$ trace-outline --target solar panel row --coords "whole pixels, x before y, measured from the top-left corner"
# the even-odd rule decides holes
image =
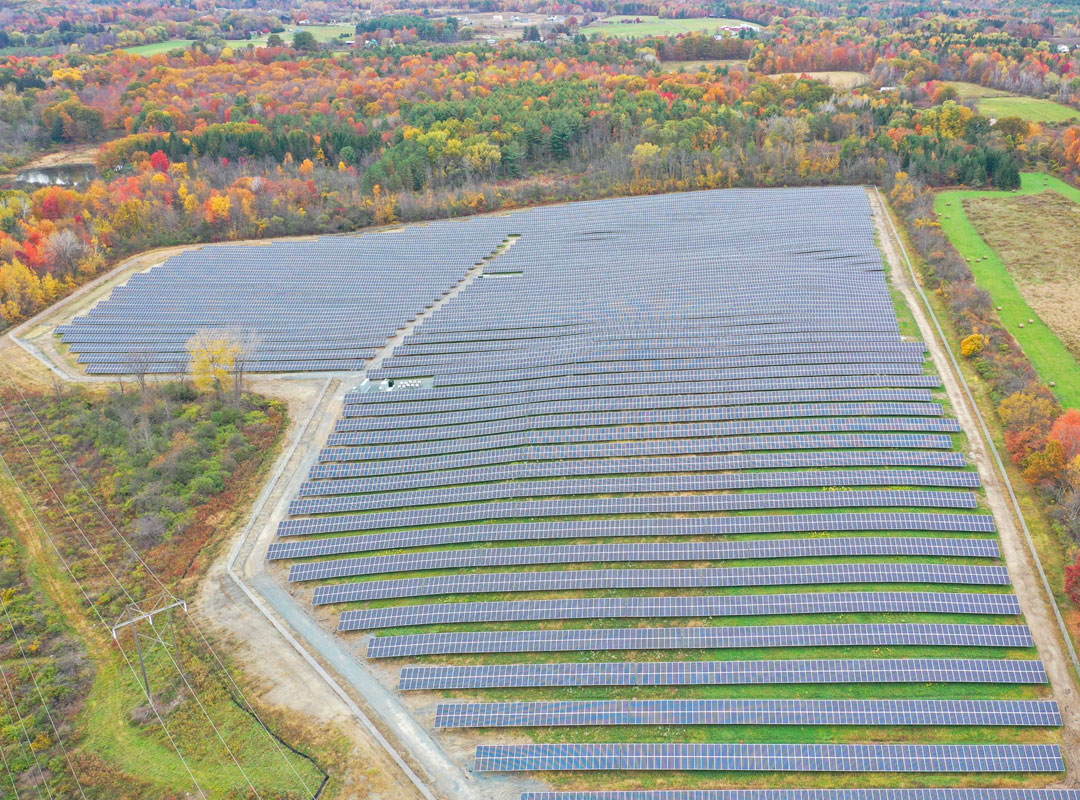
[[[618,650],[670,650],[799,647],[878,647],[929,646],[1027,648],[1034,646],[1030,631],[1024,625],[898,623],[873,623],[869,624],[840,624],[706,627],[702,628],[563,629],[551,630],[461,632],[440,634],[408,634],[397,636],[376,636],[369,640],[367,654],[370,659],[460,653],[566,652]]]
[[[319,561],[293,565],[288,578],[292,582],[384,573],[500,566],[618,562],[704,561],[781,558],[823,558],[845,556],[919,556],[985,558],[997,558],[1000,554],[997,542],[991,539],[980,539],[893,537],[850,537],[852,538],[777,539],[707,542],[533,546],[452,550]]]
[[[471,665],[461,666],[406,666],[401,670],[398,689],[405,690],[610,686],[663,686],[868,683],[977,683],[1046,684],[1048,680],[1042,661],[1026,659],[881,659],[758,660],[587,662]]]
[[[924,563],[857,563],[853,564],[811,564],[792,566],[645,569],[553,570],[489,573],[459,573],[430,577],[363,581],[318,586],[313,593],[312,602],[317,605],[368,600],[454,594],[620,589],[744,587],[875,583],[880,584],[901,583],[1000,586],[1010,584],[1007,569],[1002,566],[979,566]]]
[[[718,596],[599,598],[521,601],[499,601],[413,605],[345,611],[340,617],[338,630],[345,631],[438,624],[585,619],[667,618],[773,615],[873,613],[930,613],[1016,615],[1021,611],[1015,595],[990,593],[916,592],[857,592],[823,593]]]
[[[280,542],[272,545],[273,557],[284,557],[285,548],[296,555],[290,557],[455,543],[638,536],[688,536],[861,531],[909,531],[992,533],[996,530],[993,517],[989,514],[886,512],[844,513],[759,515],[727,517],[616,519],[511,523],[500,523],[452,528],[439,528],[298,542]],[[294,519],[281,521],[278,536],[308,535],[356,530],[352,515],[326,519]]]
[[[1062,772],[1065,768],[1059,745],[1036,745],[798,744],[531,744],[527,745],[481,745],[476,749],[475,772],[565,771],[570,770],[756,771],[841,772],[931,772],[954,773],[1005,772]]]
[[[440,703],[436,708],[435,724],[436,728],[480,728],[639,725],[818,725],[905,726],[1023,726],[1060,727],[1062,720],[1057,703],[1051,700],[978,700],[798,699],[668,699],[664,700],[612,700],[476,703]]]

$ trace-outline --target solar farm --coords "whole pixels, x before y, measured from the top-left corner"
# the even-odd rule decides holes
[[[863,188],[816,189],[726,190],[587,202],[367,234],[249,248],[205,246],[140,275],[57,332],[90,374],[130,373],[134,353],[162,374],[184,371],[186,339],[204,328],[238,328],[252,344],[249,371],[363,371],[268,546],[269,565],[309,613],[332,628],[409,707],[478,778],[513,772],[551,786],[521,800],[1077,800],[1063,790],[1062,717],[1016,594],[966,441],[922,342],[902,333]],[[421,322],[388,352],[390,337],[418,318]]]

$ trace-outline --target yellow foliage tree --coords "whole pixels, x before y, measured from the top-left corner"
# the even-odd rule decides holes
[[[37,275],[16,258],[10,262],[0,264],[0,317],[9,324],[23,318],[41,307],[45,298],[40,279]]]
[[[1005,398],[998,407],[999,416],[1006,427],[1016,429],[1034,426],[1048,425],[1060,414],[1059,410],[1051,400],[1045,397],[1025,392],[1016,392]]]
[[[645,171],[651,171],[659,162],[661,152],[661,148],[654,144],[647,142],[642,142],[635,147],[631,157],[631,162],[635,169],[639,174]]]
[[[374,216],[375,224],[380,225],[392,224],[396,221],[397,205],[396,198],[392,195],[382,191],[381,187],[376,184],[373,188],[371,205]]]
[[[232,386],[238,361],[242,356],[242,345],[236,336],[227,332],[208,330],[203,330],[196,333],[187,343],[186,349],[189,355],[189,371],[197,388],[204,391],[214,390],[220,400],[224,399],[226,391]]]
[[[974,333],[964,338],[961,342],[961,354],[965,357],[972,357],[980,353],[984,348],[988,342],[987,337],[978,333]]]
[[[900,171],[894,174],[894,186],[890,194],[891,199],[895,204],[903,206],[911,204],[915,200],[914,187],[907,172]]]

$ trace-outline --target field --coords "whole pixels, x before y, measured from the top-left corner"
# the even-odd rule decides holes
[[[969,264],[979,286],[990,292],[1004,324],[1020,344],[1043,381],[1056,383],[1055,390],[1064,406],[1080,407],[1080,370],[1075,349],[1071,353],[1066,342],[1076,348],[1078,332],[1075,307],[1069,308],[1067,298],[1077,298],[1078,284],[1075,272],[1068,274],[1069,264],[1075,264],[1075,250],[1070,248],[1074,231],[1054,218],[1040,217],[1040,210],[1075,216],[1080,191],[1048,175],[1027,173],[1022,176],[1022,189],[1016,193],[957,191],[940,193],[935,203],[944,231]]]
[[[653,16],[616,16],[608,17],[600,23],[581,28],[581,32],[588,36],[598,34],[603,37],[638,37],[672,35],[693,32],[716,32],[720,27],[751,24],[741,20],[726,18],[663,19]],[[640,23],[622,21],[640,19]]]
[[[1045,99],[1022,96],[966,82],[950,82],[959,92],[962,99],[978,99],[978,109],[980,113],[991,118],[1018,117],[1034,122],[1045,123],[1060,123],[1080,118],[1080,112],[1068,106]]]
[[[838,89],[849,89],[866,84],[869,80],[869,74],[853,71],[824,71],[814,72],[805,72],[778,73],[768,76],[774,78],[788,76],[800,77],[805,76],[817,80],[823,81]]]
[[[290,44],[294,33],[300,30],[308,31],[320,42],[339,42],[344,38],[352,39],[355,35],[355,25],[309,25],[289,28],[278,34],[286,45]],[[187,39],[172,39],[166,41],[120,49],[125,52],[146,57],[162,54],[178,48],[183,49],[191,46],[195,40]],[[245,40],[229,40],[225,43],[232,48],[242,48],[250,46],[265,47],[269,34]]]
[[[133,55],[138,55],[146,57],[166,53],[174,49],[185,49],[191,46],[195,40],[187,39],[172,39],[166,41],[120,49]]]
[[[301,30],[309,32],[320,42],[340,42],[344,39],[355,39],[355,26],[347,24],[337,25],[310,25],[291,27],[278,34],[286,44],[291,43],[293,34]],[[264,47],[269,35],[264,35],[244,41],[240,41],[233,45],[243,47],[250,44],[256,47]]]
[[[742,60],[734,59],[712,59],[710,60],[666,61],[659,63],[662,69],[667,72],[695,72],[703,70],[710,71],[718,67],[744,67],[746,62]]]

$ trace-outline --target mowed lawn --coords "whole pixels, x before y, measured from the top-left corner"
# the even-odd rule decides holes
[[[1018,95],[967,82],[948,82],[957,89],[962,99],[977,99],[978,110],[983,115],[997,119],[1005,117],[1019,117],[1033,122],[1046,123],[1057,123],[1080,119],[1080,112],[1068,106],[1048,100]]]
[[[306,31],[311,33],[318,42],[341,42],[345,39],[355,39],[355,25],[343,24],[338,25],[310,25],[290,27],[278,35],[286,45],[291,44],[293,35],[298,31]],[[258,36],[247,40],[241,40],[231,44],[242,47],[250,44],[256,47],[265,47],[269,35]]]
[[[1080,191],[1057,179],[1041,173],[1024,173],[1022,177],[1022,188],[1017,192],[957,191],[943,192],[936,197],[935,206],[945,233],[963,257],[967,260],[979,286],[990,293],[1004,325],[1017,340],[1043,380],[1056,383],[1054,389],[1064,407],[1080,407],[1080,365],[1059,337],[1027,301],[1001,255],[990,246],[976,228],[964,207],[964,201],[981,198],[997,198],[1004,201],[1021,196],[1053,191],[1076,203],[1080,203]],[[1059,238],[1056,220],[1046,218],[1037,233],[1048,258],[1053,258]]]
[[[621,37],[640,37],[662,35],[673,35],[691,32],[714,32],[723,27],[749,24],[759,28],[756,24],[737,19],[727,18],[662,19],[655,16],[639,15],[635,16],[615,16],[607,18],[601,23],[581,28],[581,32],[588,36],[596,33],[604,37],[614,36]],[[622,21],[640,19],[640,23]]]
[[[123,51],[133,55],[137,55],[148,57],[155,55],[167,53],[175,49],[185,49],[191,46],[195,40],[189,39],[171,39],[166,41],[131,47],[125,48],[119,48]]]

